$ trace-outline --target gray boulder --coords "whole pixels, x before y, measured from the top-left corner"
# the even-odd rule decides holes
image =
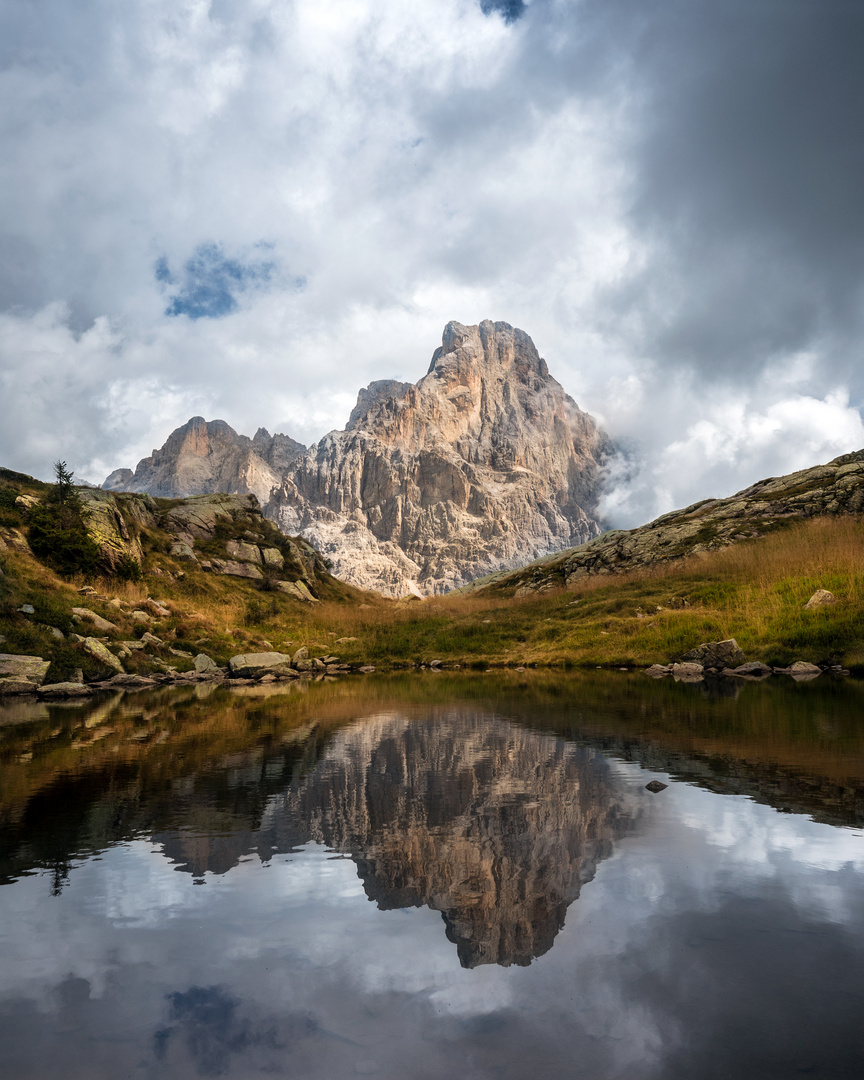
[[[256,678],[265,674],[282,675],[295,675],[297,671],[293,669],[291,659],[288,655],[276,652],[264,652],[262,653],[240,654],[230,658],[229,663],[230,674],[234,678]]]
[[[37,689],[38,697],[51,699],[56,698],[64,698],[83,697],[90,696],[94,691],[92,688],[82,683],[68,681],[64,682],[43,685]]]
[[[203,673],[215,672],[220,669],[213,659],[206,654],[200,653],[194,658],[194,667],[196,672]]]
[[[95,629],[103,633],[108,633],[119,629],[115,624],[103,618],[91,610],[80,607],[72,607],[72,613],[81,619],[90,622]]]
[[[836,598],[829,590],[818,589],[810,598],[804,606],[805,610],[811,610],[837,603]]]
[[[43,683],[51,662],[39,657],[2,653],[0,657],[0,694],[32,693]]]
[[[721,641],[704,643],[680,657],[683,662],[699,663],[706,668],[717,668],[721,669],[737,667],[745,662],[745,656],[734,638]]]
[[[704,676],[704,670],[702,664],[695,662],[682,662],[671,665],[671,673],[675,681],[690,682],[698,682],[703,680]]]
[[[104,644],[94,637],[89,637],[83,640],[83,647],[96,659],[107,667],[111,668],[118,673],[124,673],[124,669],[122,664],[118,657],[113,654]]]

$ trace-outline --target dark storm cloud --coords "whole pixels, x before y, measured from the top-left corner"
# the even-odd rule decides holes
[[[629,79],[640,100],[637,131],[628,153],[633,165],[631,221],[651,252],[645,270],[609,299],[611,310],[636,319],[647,350],[665,362],[683,360],[709,372],[736,370],[781,352],[806,348],[825,336],[839,342],[860,335],[864,253],[864,5],[853,0],[725,0],[672,0],[651,6],[650,15],[634,0],[605,3],[610,38],[623,22],[630,42]]]

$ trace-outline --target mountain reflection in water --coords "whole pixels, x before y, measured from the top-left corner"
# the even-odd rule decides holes
[[[442,913],[448,938],[456,944],[462,966],[492,963],[525,965],[551,948],[569,906],[637,814],[635,804],[616,787],[608,760],[594,750],[578,747],[475,710],[450,709],[413,718],[395,713],[379,715],[336,733],[319,760],[279,794],[269,797],[258,829],[221,836],[184,833],[154,836],[167,855],[194,874],[223,873],[253,850],[265,860],[313,841],[354,859],[367,896],[384,910],[425,905]]]
[[[60,1072],[69,1080],[185,1080],[189,1077],[287,1075],[319,1080],[368,1075],[384,1080],[528,1080],[725,1080],[728,1076],[859,1078],[864,1052],[864,730],[859,683],[747,685],[737,698],[709,697],[698,688],[625,677],[503,673],[490,676],[397,677],[279,689],[162,690],[65,705],[0,704],[0,1080],[36,1080]],[[670,786],[655,796],[644,785],[655,776]]]

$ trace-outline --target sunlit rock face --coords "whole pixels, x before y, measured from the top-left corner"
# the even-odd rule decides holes
[[[611,766],[601,755],[481,714],[461,711],[443,723],[441,717],[414,719],[392,714],[367,720],[340,731],[315,768],[268,804],[256,845],[262,856],[311,840],[352,856],[367,894],[382,910],[425,905],[442,913],[448,938],[455,943],[462,966],[526,964],[551,948],[569,907],[617,839],[633,826],[636,806],[617,788]]]
[[[333,561],[335,576],[391,594],[441,592],[483,575],[590,539],[601,531],[593,515],[599,491],[602,462],[611,449],[608,438],[555,381],[527,334],[504,323],[485,321],[473,327],[449,322],[427,373],[416,385],[386,381],[362,390],[346,431],[332,432],[295,462],[265,511],[289,533],[301,533]]]
[[[603,463],[612,448],[608,438],[550,374],[529,336],[505,323],[486,321],[472,327],[449,322],[426,375],[415,384],[384,379],[361,390],[345,431],[333,431],[307,450],[286,436],[260,430],[251,441],[222,422],[193,418],[134,470],[116,469],[103,487],[173,497],[218,492],[255,493],[270,518],[288,535],[302,535],[331,560],[336,577],[390,595],[440,593],[494,571],[513,568],[552,552],[590,540],[602,530],[595,516]]]
[[[136,492],[171,498],[215,493],[254,494],[263,505],[270,498],[270,493],[280,482],[284,471],[296,457],[305,451],[305,447],[284,435],[272,436],[262,427],[253,439],[240,435],[223,420],[207,422],[201,417],[193,417],[186,424],[172,432],[165,444],[139,463],[134,473],[128,469],[116,469],[101,486],[107,490]]]

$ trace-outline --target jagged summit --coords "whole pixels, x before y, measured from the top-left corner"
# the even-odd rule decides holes
[[[392,594],[441,592],[494,570],[509,568],[596,536],[601,529],[594,516],[604,457],[612,450],[610,440],[552,377],[528,334],[505,323],[486,320],[474,326],[448,322],[426,375],[415,384],[383,379],[361,389],[345,430],[330,432],[306,451],[289,437],[260,429],[253,440],[236,434],[225,422],[192,418],[132,473],[115,471],[105,484],[162,496],[222,491],[257,494],[268,515],[290,534],[301,533],[333,561],[335,574],[355,584]]]

